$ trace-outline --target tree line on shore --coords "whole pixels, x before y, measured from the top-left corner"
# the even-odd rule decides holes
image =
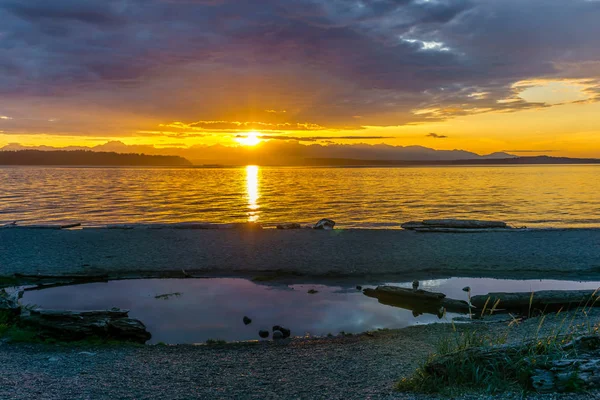
[[[21,151],[0,151],[0,165],[63,165],[70,166],[75,165],[82,166],[86,165],[91,166],[188,166],[193,164],[189,161],[181,156],[150,155],[133,153],[126,154],[113,152],[98,152],[81,150],[69,151],[62,151],[19,150]]]

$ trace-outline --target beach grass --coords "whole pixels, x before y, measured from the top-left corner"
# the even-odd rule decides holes
[[[435,352],[410,376],[402,378],[396,385],[397,391],[447,395],[452,396],[474,391],[495,394],[507,391],[524,393],[534,389],[531,382],[537,365],[546,365],[554,361],[563,360],[573,355],[571,350],[564,346],[578,336],[585,335],[599,335],[599,325],[592,322],[588,314],[596,301],[595,292],[590,299],[570,314],[561,309],[554,313],[541,315],[536,326],[532,326],[527,334],[521,336],[513,329],[521,322],[514,317],[503,333],[489,334],[486,330],[470,327],[466,329],[458,329],[452,322],[452,332],[440,341]],[[564,382],[563,391],[577,392],[583,389],[581,381],[574,372],[572,377]],[[557,318],[558,323],[551,327],[544,327],[549,317]],[[494,304],[492,308],[488,309],[491,314],[499,304]],[[488,302],[480,314],[485,314]]]

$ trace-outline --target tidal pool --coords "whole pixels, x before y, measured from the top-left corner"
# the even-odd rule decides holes
[[[151,279],[125,280],[58,287],[26,292],[21,303],[51,309],[92,310],[116,307],[130,310],[129,316],[141,320],[152,335],[151,343],[165,342],[175,344],[204,342],[209,339],[232,341],[259,339],[258,331],[262,329],[271,330],[272,325],[280,325],[292,330],[292,336],[324,336],[328,334],[356,333],[385,328],[400,328],[412,325],[449,321],[458,314],[448,314],[441,318],[431,314],[414,315],[412,310],[379,304],[377,299],[368,297],[354,287],[334,286],[317,284],[275,285],[258,284],[245,279],[231,278],[209,279]],[[452,278],[422,281],[419,288],[442,292],[455,299],[467,299],[462,287],[470,286],[474,295],[497,291],[526,292],[553,289],[567,290],[578,289],[597,289],[600,282],[584,282],[545,280],[503,280],[484,278]],[[390,285],[410,287],[412,282],[389,282]],[[251,317],[252,323],[244,325],[243,316]]]

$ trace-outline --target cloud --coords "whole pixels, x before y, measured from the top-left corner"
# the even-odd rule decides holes
[[[436,134],[437,133],[430,133],[425,136],[428,137],[436,139],[441,139],[448,138],[448,136]]]
[[[586,92],[595,94],[588,101],[598,101],[600,2],[575,0],[506,0],[502,1],[442,0],[431,1],[415,0],[266,0],[259,3],[228,0],[94,0],[30,1],[0,0],[0,107],[16,119],[24,113],[43,114],[40,97],[60,108],[60,122],[48,128],[23,121],[3,130],[7,132],[78,132],[83,135],[97,134],[98,124],[90,118],[87,122],[77,115],[84,104],[102,112],[102,120],[114,121],[100,129],[115,132],[133,132],[150,128],[121,122],[146,119],[156,124],[171,121],[200,121],[186,129],[219,130],[286,130],[355,129],[365,126],[391,126],[491,112],[507,112],[552,106],[516,98],[514,83],[523,81],[542,80],[585,79],[592,85]]]
[[[224,131],[228,132],[260,130],[276,130],[293,131],[297,130],[302,131],[317,131],[326,129],[326,127],[314,123],[306,122],[290,122],[276,123],[253,121],[239,122],[241,121],[198,121],[190,123],[177,121],[167,124],[162,124],[159,126],[164,127],[180,129],[192,129],[214,131]]]
[[[299,136],[277,135],[257,135],[260,139],[269,140],[280,140],[287,141],[310,142],[320,141],[341,140],[369,140],[386,139],[393,138],[393,136],[361,136],[357,135],[337,136]],[[236,135],[236,137],[241,138],[247,137],[247,135]]]

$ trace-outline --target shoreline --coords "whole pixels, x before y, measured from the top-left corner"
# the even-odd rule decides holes
[[[20,228],[16,229],[0,229],[0,276],[25,275],[99,275],[145,277],[150,275],[182,277],[185,273],[210,277],[252,277],[260,275],[274,275],[277,280],[342,280],[379,282],[389,279],[418,279],[455,276],[563,279],[600,280],[600,229],[517,230],[502,232],[460,233],[423,233],[401,230],[360,229],[310,230],[248,230],[240,229],[206,230],[158,229],[103,229],[57,230]]]

